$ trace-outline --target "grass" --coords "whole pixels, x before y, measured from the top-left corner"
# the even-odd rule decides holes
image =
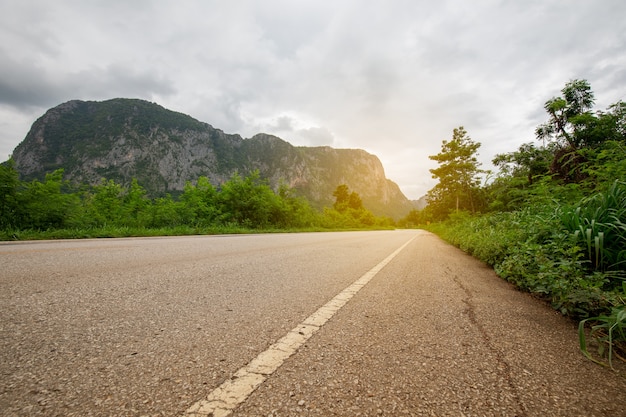
[[[608,190],[585,199],[575,206],[561,208],[561,221],[566,230],[573,234],[578,242],[585,250],[586,261],[591,269],[607,273],[611,276],[613,285],[619,287],[626,278],[626,183],[619,181],[615,181]]]
[[[578,329],[580,349],[586,357],[596,363],[609,367],[614,370],[613,362],[613,358],[616,357],[625,362],[625,358],[621,356],[619,352],[626,352],[626,306],[623,305],[612,309],[610,314],[590,318],[580,321]],[[603,362],[596,359],[589,353],[586,338],[586,334],[585,326],[588,322],[592,323],[590,336],[598,343],[598,354],[603,357],[607,354],[608,358],[608,363]],[[624,291],[626,294],[626,285]]]
[[[104,238],[125,237],[140,237],[163,236],[189,235],[250,233],[250,230],[236,227],[199,228],[186,226],[179,226],[168,228],[121,227],[117,226],[105,226],[90,228],[38,230],[34,229],[20,230],[8,230],[0,232],[0,240],[8,241],[13,240],[33,240],[66,239]]]
[[[37,230],[33,229],[21,230],[6,230],[0,231],[0,241],[43,240],[66,239],[111,238],[136,237],[179,236],[198,235],[243,234],[280,233],[347,231],[378,230],[390,230],[394,228],[385,226],[362,228],[332,228],[316,226],[295,228],[248,228],[236,225],[217,225],[204,227],[181,226],[162,228],[129,227],[111,226],[88,228],[64,229]]]

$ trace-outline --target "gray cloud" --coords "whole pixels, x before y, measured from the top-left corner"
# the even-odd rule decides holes
[[[56,86],[49,80],[43,70],[23,63],[19,63],[6,56],[1,56],[0,63],[0,73],[4,75],[0,79],[0,103],[20,108],[34,106],[46,106],[54,102],[62,90]]]
[[[514,2],[501,0],[427,2],[406,0],[370,1],[343,0],[334,2],[273,0],[225,2],[213,1],[104,1],[86,2],[69,0],[16,2],[0,0],[0,160],[18,144],[35,118],[50,107],[73,98],[97,100],[121,96],[147,99],[207,122],[226,131],[249,137],[261,131],[275,134],[297,145],[329,145],[365,149],[380,156],[388,175],[412,198],[417,198],[433,185],[428,169],[433,166],[427,155],[438,153],[442,139],[449,139],[454,128],[463,124],[473,139],[482,143],[481,157],[486,164],[495,153],[511,151],[524,142],[533,141],[534,127],[545,119],[542,104],[573,78],[588,78],[602,107],[624,98],[626,75],[626,7],[621,0],[605,0],[601,4],[580,0]]]
[[[312,146],[333,145],[334,141],[334,135],[328,129],[321,127],[313,127],[309,128],[298,130],[298,134],[307,140],[307,145]]]
[[[0,103],[18,108],[31,107],[44,107],[53,106],[69,99],[103,99],[121,96],[126,97],[134,97],[150,99],[155,96],[165,97],[175,92],[170,82],[147,72],[142,72],[116,65],[105,68],[94,68],[73,73],[59,74],[51,74],[40,68],[20,64],[4,59],[0,65],[0,72],[5,75],[0,79]]]

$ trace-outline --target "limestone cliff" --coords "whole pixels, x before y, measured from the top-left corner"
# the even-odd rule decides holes
[[[133,177],[152,195],[181,192],[187,181],[194,181],[200,176],[206,176],[216,186],[227,180],[236,172],[246,175],[256,170],[276,189],[282,182],[288,184],[317,207],[331,205],[334,200],[332,193],[338,185],[345,184],[361,196],[365,206],[376,214],[403,217],[411,208],[411,204],[396,184],[386,178],[381,162],[377,157],[359,149],[336,149],[329,147],[296,147],[275,136],[260,134],[248,139],[224,132],[181,113],[173,112],[153,103],[134,99],[115,99],[101,102],[72,100],[49,110],[35,122],[23,142],[18,145],[13,154],[17,169],[23,179],[43,178],[45,173],[64,167],[65,178],[75,183],[97,184],[104,177],[127,185]]]

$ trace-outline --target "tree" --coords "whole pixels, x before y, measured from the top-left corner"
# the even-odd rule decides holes
[[[614,146],[607,142],[624,142],[626,138],[626,104],[620,101],[609,107],[607,112],[592,112],[594,101],[594,95],[589,84],[586,80],[572,80],[561,90],[562,96],[552,98],[545,103],[544,107],[549,116],[549,121],[537,127],[535,132],[538,139],[552,144],[553,156],[550,171],[560,179],[570,183],[581,183],[589,178],[590,164],[593,165],[594,154],[600,151],[605,145]]]
[[[16,226],[19,214],[18,193],[20,185],[19,176],[15,168],[14,160],[10,159],[5,163],[0,165],[0,229],[7,229]]]
[[[144,227],[148,222],[148,207],[151,202],[147,197],[145,189],[133,177],[130,187],[123,197],[123,220],[127,225],[131,225],[137,227]]]
[[[544,106],[549,116],[549,121],[537,127],[535,132],[538,139],[544,142],[548,141],[555,144],[554,155],[550,170],[564,181],[578,183],[587,178],[581,167],[588,161],[580,150],[591,146],[605,139],[593,134],[594,128],[597,124],[597,117],[590,112],[595,100],[589,84],[586,80],[572,80],[561,90],[562,96],[555,97],[547,101]]]
[[[281,215],[273,221],[277,226],[284,227],[296,227],[311,226],[318,222],[318,215],[313,209],[305,198],[298,196],[294,189],[290,187],[287,183],[281,182],[277,194],[281,202],[281,209],[278,213]]]
[[[103,178],[99,185],[93,187],[93,194],[86,197],[86,201],[87,211],[90,215],[94,226],[119,225],[124,217],[123,212],[123,202],[124,190],[122,186],[113,180],[107,180]]]
[[[453,137],[451,141],[443,140],[440,154],[429,156],[429,159],[439,162],[439,168],[430,169],[433,178],[439,180],[438,184],[427,193],[429,204],[439,217],[444,218],[452,211],[467,210],[476,212],[476,199],[479,189],[479,174],[484,172],[479,168],[481,164],[477,161],[477,152],[481,144],[472,140],[462,126],[453,130]]]
[[[183,216],[186,222],[190,224],[209,225],[215,220],[219,213],[217,207],[217,191],[206,176],[199,176],[196,186],[189,182],[186,183],[183,194],[181,195],[180,199],[183,204]]]
[[[257,170],[243,179],[238,173],[233,174],[230,180],[222,185],[221,191],[218,195],[219,205],[225,221],[229,222],[233,222],[245,227],[264,227],[270,225],[275,214],[280,208],[280,199],[268,185],[266,180],[261,179],[259,171]]]
[[[549,120],[538,127],[535,132],[538,139],[545,141],[554,141],[562,147],[566,147],[575,150],[587,144],[582,142],[580,132],[592,121],[594,117],[590,111],[592,109],[595,99],[589,83],[585,80],[573,80],[565,84],[567,85],[561,90],[562,96],[555,97],[547,101],[544,106],[549,116]]]
[[[21,224],[23,228],[32,228],[40,230],[63,228],[68,218],[72,217],[78,203],[76,196],[62,192],[63,187],[67,185],[63,178],[63,169],[59,169],[46,174],[44,182],[34,180],[26,185],[26,188],[18,197],[19,204],[24,208],[25,218]]]
[[[332,209],[328,208],[324,209],[325,226],[335,228],[348,228],[353,227],[357,228],[366,227],[370,227],[378,222],[379,224],[388,223],[387,219],[377,218],[368,210],[363,205],[362,200],[358,193],[350,191],[347,185],[343,184],[337,187],[333,193],[333,195],[336,199]]]
[[[155,199],[148,208],[150,212],[150,227],[174,227],[182,225],[195,226],[192,222],[188,221],[181,212],[184,212],[184,203],[180,203],[173,200],[171,194],[166,194],[166,196]]]
[[[533,183],[533,179],[537,176],[549,174],[550,162],[553,155],[553,150],[547,147],[536,147],[531,142],[520,145],[517,151],[504,154],[497,154],[492,161],[494,165],[500,168],[500,174],[504,176],[525,177],[530,185]]]
[[[340,212],[344,212],[349,209],[358,210],[364,209],[363,208],[362,200],[357,192],[350,192],[350,191],[347,185],[343,184],[337,187],[333,194],[336,199],[335,203],[333,205],[334,209]]]
[[[429,211],[425,209],[418,210],[416,209],[411,209],[405,217],[399,221],[399,226],[410,228],[425,224],[429,224],[431,222],[432,218]]]

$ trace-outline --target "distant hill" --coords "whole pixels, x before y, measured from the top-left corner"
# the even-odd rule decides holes
[[[217,187],[237,172],[245,176],[257,169],[275,190],[281,182],[288,184],[317,207],[330,206],[334,201],[333,192],[339,184],[345,184],[360,195],[366,208],[378,215],[386,215],[396,218],[406,215],[413,206],[396,184],[386,178],[381,162],[376,156],[359,149],[336,149],[329,147],[296,147],[277,137],[260,133],[249,139],[224,132],[184,114],[168,110],[154,103],[136,99],[114,99],[106,101],[69,101],[49,110],[33,124],[26,137],[13,152],[16,168],[23,179],[43,179],[45,174],[59,168],[65,168],[65,178],[75,183],[98,184],[103,177],[126,185],[135,177],[151,196],[181,193],[186,182],[205,175]]]
[[[423,210],[428,204],[428,200],[426,195],[421,197],[417,200],[411,200],[412,205],[415,210]]]

